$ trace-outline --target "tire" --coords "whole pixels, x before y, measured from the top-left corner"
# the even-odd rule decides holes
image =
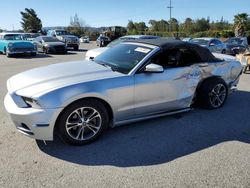
[[[38,54],[36,53],[31,53],[31,56],[34,57]]]
[[[74,103],[67,107],[62,113],[59,118],[57,126],[57,130],[61,139],[65,142],[71,145],[83,145],[88,144],[94,141],[101,136],[103,132],[107,129],[109,123],[109,119],[108,114],[106,109],[102,103],[96,100],[92,99],[86,100],[81,100]]]
[[[7,52],[5,53],[7,57],[12,57],[10,56],[12,55]]]
[[[79,46],[75,46],[77,47],[74,47],[74,51],[78,51],[79,50]]]
[[[206,109],[216,109],[220,108],[225,104],[228,94],[228,88],[224,80],[220,78],[212,78],[204,81],[198,91],[198,101],[201,107],[205,108]]]
[[[44,47],[43,48],[43,52],[44,54],[48,54],[48,50]]]
[[[248,66],[244,66],[243,71],[243,73],[246,73]]]

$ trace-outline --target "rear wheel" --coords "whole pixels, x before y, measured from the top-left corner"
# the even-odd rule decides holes
[[[220,78],[213,78],[209,79],[204,81],[204,82],[201,86],[198,92],[198,99],[199,103],[203,108],[210,109],[216,109],[222,107],[226,101],[228,93],[228,89],[226,83]]]
[[[243,71],[243,73],[246,73],[248,66],[244,66]]]
[[[60,138],[67,143],[73,145],[82,145],[90,143],[94,141],[105,131],[108,126],[109,118],[106,110],[103,104],[96,100],[90,99],[88,100],[82,100],[74,103],[65,109],[59,118],[58,125],[57,124]]]

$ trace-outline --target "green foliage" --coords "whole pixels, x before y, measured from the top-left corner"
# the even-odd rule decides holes
[[[235,35],[238,36],[244,36],[248,26],[249,18],[247,13],[240,13],[242,14],[238,14],[234,16],[234,21],[235,31]]]
[[[131,20],[130,19],[127,25],[127,27],[128,33],[139,34],[145,32],[148,28],[145,23],[146,22],[134,22]]]
[[[24,12],[20,11],[22,12],[20,12],[22,16],[22,21],[20,22],[22,26],[24,31],[27,32],[37,32],[41,30],[42,28],[42,23],[40,19],[38,17],[35,11],[31,8],[29,9],[27,8],[26,7]]]

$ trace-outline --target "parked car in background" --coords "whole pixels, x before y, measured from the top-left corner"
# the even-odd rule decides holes
[[[37,46],[31,42],[29,41],[25,41],[22,34],[18,33],[0,33],[0,52],[4,54],[8,57],[9,57],[16,54],[28,54],[32,56],[36,56],[37,52]]]
[[[90,41],[89,37],[87,36],[83,36],[85,37],[82,37],[79,39],[81,43],[89,43]]]
[[[191,37],[187,37],[185,38],[180,39],[185,42],[188,42],[193,39]]]
[[[226,52],[226,45],[218,39],[214,38],[209,38],[205,37],[203,38],[195,38],[189,41],[189,42],[200,45],[201,46],[208,48],[211,52],[215,52],[225,54]]]
[[[42,34],[36,33],[23,33],[22,35],[24,40],[33,41],[35,38],[40,36]]]
[[[103,53],[95,58],[93,62],[87,61],[80,61],[54,64],[20,73],[8,79],[7,84],[8,92],[5,98],[4,104],[18,131],[29,137],[41,140],[53,140],[56,134],[64,141],[73,145],[80,145],[92,142],[102,135],[109,126],[113,127],[142,120],[189,111],[195,102],[205,109],[219,109],[225,104],[229,93],[236,89],[242,70],[241,64],[234,59],[218,59],[207,49],[194,44],[175,40],[155,40],[137,40],[121,43]]]
[[[67,53],[67,48],[65,44],[66,43],[61,42],[61,41],[54,37],[45,36],[41,36],[36,38],[35,38],[34,42],[36,42],[38,51],[40,52],[47,53]]]
[[[124,41],[129,40],[146,39],[158,39],[161,37],[150,35],[126,35],[128,36],[124,36],[117,39],[108,44],[106,47],[99,48],[88,50],[85,56],[85,60],[89,60],[94,59],[94,58],[102,53],[108,49],[117,45]]]
[[[76,51],[80,50],[79,49],[79,41],[78,37],[75,36],[64,30],[60,30],[56,29],[57,30],[50,30],[47,32],[47,36],[55,37],[59,40],[65,43],[67,47],[73,48]]]
[[[99,36],[96,41],[97,46],[104,47],[108,45],[111,41],[109,37],[105,36]]]
[[[226,54],[233,55],[240,54],[238,53],[243,53],[248,47],[249,46],[248,43],[247,37],[233,37],[231,38],[230,38],[224,42],[226,45]]]

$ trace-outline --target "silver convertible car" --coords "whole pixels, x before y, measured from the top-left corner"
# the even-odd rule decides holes
[[[70,144],[79,145],[90,143],[99,137],[107,128],[146,119],[188,111],[195,102],[208,109],[217,109],[223,106],[229,93],[236,89],[242,70],[241,64],[229,56],[213,54],[207,49],[198,45],[175,40],[158,39],[150,40],[127,41],[107,50],[92,61],[84,61],[55,64],[27,71],[11,77],[7,82],[8,93],[5,98],[5,107],[9,113],[18,131],[30,137],[40,140],[52,140],[56,134],[64,141]]]

